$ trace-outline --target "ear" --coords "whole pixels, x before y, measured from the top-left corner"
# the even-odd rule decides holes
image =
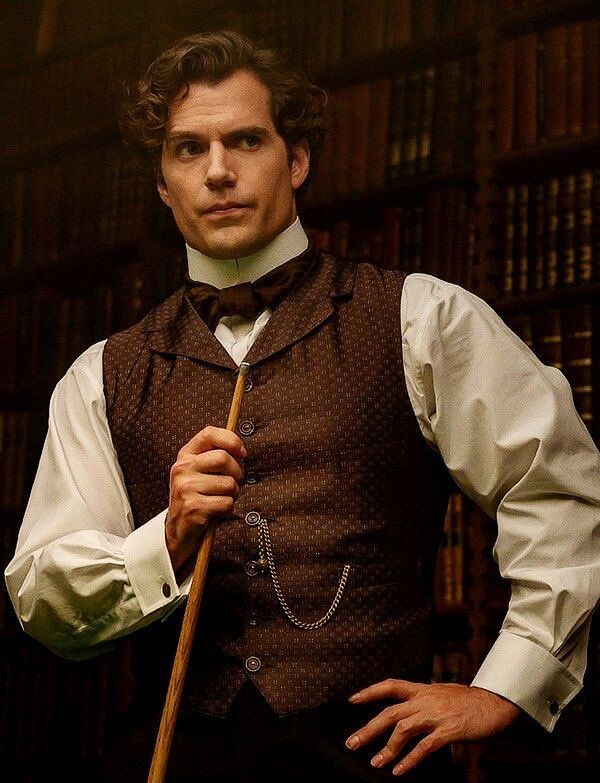
[[[294,190],[300,187],[308,175],[310,163],[310,152],[307,140],[304,138],[294,144],[291,149],[292,153],[290,169],[291,173],[291,182]]]
[[[160,197],[163,202],[170,208],[170,199],[167,188],[166,184],[161,174],[158,175],[157,182],[157,189]]]

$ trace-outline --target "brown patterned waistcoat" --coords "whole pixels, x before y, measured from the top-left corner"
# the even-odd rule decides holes
[[[251,366],[241,409],[239,431],[248,451],[245,476],[231,517],[219,520],[186,687],[187,704],[212,715],[223,716],[246,677],[250,677],[279,715],[317,705],[388,677],[399,676],[418,664],[432,665],[432,574],[449,491],[447,468],[422,437],[407,393],[402,364],[400,304],[404,273],[320,255],[314,268],[278,306],[245,357]],[[109,426],[138,527],[168,506],[170,469],[180,448],[207,424],[225,427],[238,367],[200,318],[181,288],[134,326],[109,338],[104,348],[104,385]],[[138,654],[139,692],[146,698],[156,684],[156,698],[163,700],[183,609],[133,634]],[[338,608],[324,625],[314,630],[299,629],[284,615],[268,571],[255,573],[246,564],[258,558],[258,515],[267,519],[278,581],[290,611],[303,622],[317,622],[332,605],[345,563],[351,567]],[[305,253],[318,253],[311,244]]]

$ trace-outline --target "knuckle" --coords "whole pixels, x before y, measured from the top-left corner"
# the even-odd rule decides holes
[[[225,450],[221,449],[216,449],[213,453],[215,464],[220,467],[225,467],[228,463],[229,459],[229,455]]]
[[[237,482],[236,482],[235,478],[231,476],[227,476],[226,479],[226,484],[228,491],[232,491],[235,492],[238,488]]]
[[[188,493],[182,495],[181,501],[181,505],[182,509],[185,514],[189,514],[197,510],[198,505],[196,500],[193,496]]]
[[[172,478],[177,476],[183,471],[184,463],[179,458],[171,467],[170,471],[170,475]]]

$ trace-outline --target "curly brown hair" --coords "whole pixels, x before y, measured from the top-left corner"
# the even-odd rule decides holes
[[[300,72],[292,67],[274,50],[258,47],[253,41],[232,30],[221,30],[183,37],[162,53],[150,64],[144,76],[133,84],[125,85],[120,115],[120,129],[126,143],[139,158],[150,163],[155,176],[161,181],[161,153],[171,106],[174,102],[187,96],[190,84],[197,82],[216,84],[240,69],[250,70],[269,89],[271,101],[271,114],[275,128],[285,143],[291,163],[291,147],[304,137],[307,141],[311,156],[311,171],[302,186],[307,185],[323,141],[324,131],[324,114],[327,98],[325,90],[313,84]]]

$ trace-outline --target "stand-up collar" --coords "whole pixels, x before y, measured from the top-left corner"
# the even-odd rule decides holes
[[[293,223],[262,249],[248,256],[226,260],[212,258],[186,244],[189,279],[196,281],[206,283],[220,289],[226,287],[245,282],[252,282],[281,264],[301,254],[307,249],[309,241],[298,217]]]
[[[249,350],[245,360],[252,364],[261,362],[293,344],[321,325],[334,312],[333,299],[352,295],[356,270],[356,263],[343,263],[334,257],[321,253],[311,241],[304,252],[313,262],[307,272],[289,294],[281,301]],[[157,352],[180,354],[205,362],[236,369],[237,365],[197,313],[182,287],[141,321],[135,328],[147,335],[147,346]]]

